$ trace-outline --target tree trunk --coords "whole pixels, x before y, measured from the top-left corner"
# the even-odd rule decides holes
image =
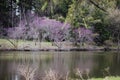
[[[18,46],[18,39],[12,41],[9,39],[5,39],[8,41],[13,45],[16,50]]]
[[[118,52],[120,49],[120,32],[118,32]]]

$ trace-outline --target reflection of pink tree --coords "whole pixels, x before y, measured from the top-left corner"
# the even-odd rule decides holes
[[[30,65],[18,65],[18,68],[17,66],[16,70],[19,75],[22,75],[25,79],[26,80],[34,80],[35,71],[37,70],[37,67],[34,67]]]

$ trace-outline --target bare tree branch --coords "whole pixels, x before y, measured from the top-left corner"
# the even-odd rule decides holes
[[[101,10],[105,12],[108,12],[103,8],[98,5],[98,4],[91,0],[88,1],[93,4],[95,6]]]

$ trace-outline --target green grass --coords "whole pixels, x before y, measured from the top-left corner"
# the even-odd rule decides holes
[[[10,39],[10,41],[8,41],[7,39],[0,39],[0,49],[15,49],[15,46],[14,45],[16,45],[17,46],[17,49],[25,49],[25,48],[28,48],[28,49],[40,49],[41,48],[41,49],[46,49],[46,48],[56,48],[56,46],[52,46],[52,43],[51,42],[41,42],[40,44],[39,42],[36,42],[36,44],[35,44],[35,41],[29,41],[29,40],[18,40],[17,42],[16,40]],[[12,41],[10,42],[10,41]],[[13,42],[11,43],[11,42]],[[12,44],[12,43],[14,43]],[[13,45],[14,44],[14,45]]]
[[[107,77],[103,78],[93,78],[89,80],[120,80],[120,77]]]
[[[18,49],[22,50],[27,49],[32,50],[47,49],[57,49],[59,48],[55,45],[52,45],[52,42],[38,42],[27,40],[18,40],[18,41],[11,39],[10,40],[4,39],[0,39],[0,50],[10,49],[8,50],[12,49],[10,50],[14,49]],[[60,46],[64,49],[77,48],[77,46],[75,46],[70,42],[66,43],[68,42],[62,42],[62,46]],[[95,47],[97,47],[95,48],[99,50],[105,48],[102,46],[100,47],[92,45],[86,44],[85,46],[81,46],[80,48],[84,48],[89,49],[89,47],[93,47],[94,48]],[[116,50],[117,48],[114,47],[114,48],[111,47],[113,50],[115,48]]]
[[[35,41],[25,40],[17,40],[19,41],[11,39],[10,40],[4,39],[0,39],[0,47],[1,51],[3,49],[22,49],[20,50],[25,49],[33,50],[44,49],[58,49],[58,46],[52,44],[54,43],[51,42],[40,42],[36,41],[35,43]],[[57,43],[57,45],[62,44],[62,48],[65,49],[66,48],[67,49],[75,47],[70,44],[72,43],[67,42],[69,43],[65,42],[60,42],[62,43]]]

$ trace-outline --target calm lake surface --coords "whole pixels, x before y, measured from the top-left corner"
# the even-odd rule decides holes
[[[64,75],[69,72],[71,74],[68,76],[73,76],[76,69],[78,68],[81,72],[82,73],[88,72],[90,77],[103,77],[107,75],[120,76],[120,52],[119,54],[116,52],[28,52],[10,51],[11,52],[5,51],[1,51],[0,54],[0,80],[25,80],[21,78],[24,72],[27,71],[31,70],[35,70],[35,74],[33,74],[37,77],[43,77],[46,71],[52,70],[59,74]]]

